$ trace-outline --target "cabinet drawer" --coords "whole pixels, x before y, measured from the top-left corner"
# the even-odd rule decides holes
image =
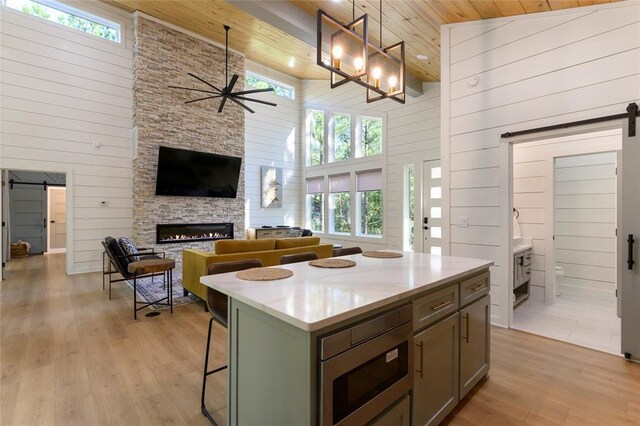
[[[256,238],[259,239],[269,238],[273,238],[273,231],[269,229],[270,230],[259,229],[261,230],[256,230]]]
[[[524,275],[523,282],[529,281],[529,280],[531,277],[531,266],[529,265],[524,268]]]
[[[273,230],[272,233],[272,238],[286,238],[288,234],[288,229],[279,229],[277,230]]]
[[[490,290],[490,276],[489,272],[484,272],[465,280],[460,283],[460,306],[462,307],[488,294]]]
[[[413,315],[414,331],[429,325],[457,311],[458,307],[458,285],[456,283],[417,299],[413,301]]]

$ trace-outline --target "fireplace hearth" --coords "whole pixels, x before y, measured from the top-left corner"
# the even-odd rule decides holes
[[[224,239],[234,239],[233,223],[198,223],[194,224],[156,224],[156,244],[180,243],[198,241],[206,241]]]

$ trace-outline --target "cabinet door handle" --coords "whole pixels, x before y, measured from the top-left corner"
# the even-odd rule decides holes
[[[431,306],[431,309],[435,312],[439,311],[448,307],[452,305],[452,302],[448,301],[445,301],[436,306]]]
[[[420,342],[416,344],[419,348],[419,369],[416,369],[416,372],[418,372],[421,379],[423,378],[423,349],[424,345],[422,339]]]
[[[485,288],[486,288],[486,284],[481,284],[477,286],[470,289],[474,292],[476,292]]]
[[[467,344],[468,342],[469,344],[469,316],[470,314],[468,313],[463,316],[463,317],[465,320],[465,335],[463,338]]]
[[[628,245],[628,257],[627,262],[628,266],[628,270],[633,270],[633,266],[635,262],[633,258],[633,250],[634,238],[633,234],[629,234],[628,237],[627,241]]]

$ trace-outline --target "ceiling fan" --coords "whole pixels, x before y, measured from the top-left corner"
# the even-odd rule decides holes
[[[239,77],[236,73],[233,75],[230,82],[228,78],[229,55],[228,36],[230,27],[224,24],[225,34],[225,87],[221,89],[190,72],[187,74],[210,87],[208,90],[197,88],[191,88],[176,86],[167,86],[171,88],[198,92],[210,94],[209,96],[191,100],[184,102],[187,104],[217,98],[222,98],[221,102],[218,109],[218,113],[222,112],[227,100],[230,100],[239,105],[251,113],[255,112],[254,110],[245,105],[242,101],[246,101],[254,102],[271,106],[277,106],[277,104],[257,99],[249,98],[243,95],[266,92],[271,92],[275,90],[271,88],[255,89],[233,92],[233,89]]]

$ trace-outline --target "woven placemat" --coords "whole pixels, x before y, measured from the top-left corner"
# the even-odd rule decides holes
[[[279,268],[252,268],[246,270],[240,271],[236,273],[236,277],[243,280],[254,281],[266,281],[277,280],[287,278],[293,276],[293,271],[287,269]]]
[[[309,265],[322,268],[344,268],[356,266],[356,262],[351,260],[345,259],[340,259],[329,258],[325,259],[319,259],[308,262]]]
[[[381,258],[398,258],[403,257],[403,254],[401,253],[385,251],[368,251],[361,254],[366,257]]]

